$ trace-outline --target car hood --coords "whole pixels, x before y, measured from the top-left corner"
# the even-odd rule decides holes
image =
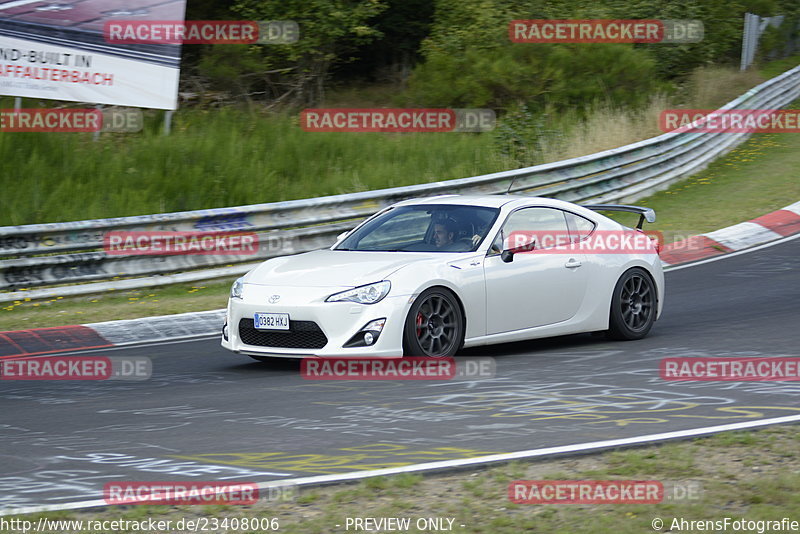
[[[245,277],[244,282],[250,284],[277,286],[328,287],[354,287],[383,280],[399,269],[412,263],[436,259],[446,261],[459,254],[435,253],[379,252],[317,250],[310,252],[267,260],[253,270]]]

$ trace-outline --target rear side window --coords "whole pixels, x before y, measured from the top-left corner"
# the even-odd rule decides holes
[[[596,224],[592,221],[582,216],[569,212],[564,212],[566,217],[568,228],[569,228],[570,240],[573,243],[581,241],[587,238],[594,231]]]
[[[492,251],[521,248],[530,250],[548,248],[561,244],[565,244],[569,236],[564,212],[560,210],[546,207],[532,207],[518,210],[512,213],[508,218],[492,247]]]

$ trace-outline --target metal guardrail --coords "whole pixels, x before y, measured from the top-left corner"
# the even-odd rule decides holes
[[[450,193],[490,194],[522,192],[577,202],[631,202],[665,188],[671,183],[696,172],[749,137],[748,133],[670,132],[644,141],[586,156],[514,170],[467,178],[326,197],[216,209],[70,222],[0,227],[0,302],[28,298],[43,298],[211,279],[243,273],[265,258],[329,246],[339,233],[354,226],[356,222],[401,199]],[[258,255],[225,256],[197,255],[160,256],[136,255],[125,256],[109,255],[103,251],[103,235],[110,231],[237,231],[256,232],[259,236]],[[761,84],[727,104],[720,109],[775,109],[783,107],[800,97],[800,66]]]

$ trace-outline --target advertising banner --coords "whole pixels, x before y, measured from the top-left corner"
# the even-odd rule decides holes
[[[186,0],[16,0],[0,1],[0,94],[4,95],[160,109],[176,109],[180,62],[180,43],[119,43],[108,39],[104,29],[109,21],[122,20],[183,22]]]

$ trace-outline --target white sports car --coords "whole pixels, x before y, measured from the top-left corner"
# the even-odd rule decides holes
[[[461,348],[569,334],[604,331],[614,339],[639,339],[646,335],[662,311],[665,281],[655,244],[640,230],[643,220],[655,221],[653,210],[631,206],[582,206],[554,199],[503,195],[469,196],[451,195],[402,201],[379,212],[339,238],[332,248],[268,259],[232,284],[221,346],[260,359],[346,356],[397,357],[405,355],[452,356]],[[638,229],[628,228],[594,210],[621,210],[640,214]]]

